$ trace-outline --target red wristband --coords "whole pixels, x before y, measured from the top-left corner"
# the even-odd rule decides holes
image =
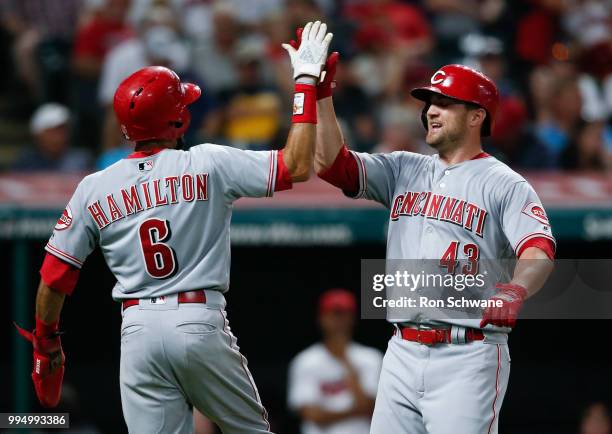
[[[296,84],[294,98],[292,123],[309,123],[316,124],[317,122],[316,108],[317,94],[317,90],[315,85],[301,84]]]
[[[40,319],[36,315],[36,337],[44,337],[49,336],[57,332],[59,328],[59,321],[51,323],[46,323]]]

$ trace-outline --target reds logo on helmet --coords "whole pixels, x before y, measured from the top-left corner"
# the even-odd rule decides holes
[[[67,206],[58,220],[55,226],[55,230],[64,230],[68,228],[71,224],[73,219],[71,210],[69,206]]]
[[[434,85],[441,83],[445,80],[446,76],[446,75],[445,71],[441,70],[437,70],[432,76],[430,82]],[[438,79],[437,76],[440,76]]]
[[[532,202],[526,205],[522,212],[526,215],[533,218],[538,221],[544,224],[548,225],[549,223],[548,218],[543,208],[540,204]]]

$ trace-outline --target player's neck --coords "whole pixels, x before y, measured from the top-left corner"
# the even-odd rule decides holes
[[[343,354],[346,348],[350,342],[350,336],[346,336],[342,335],[342,336],[332,336],[324,338],[323,343],[330,353],[334,355]]]
[[[462,146],[449,150],[439,152],[439,156],[442,161],[448,165],[452,165],[461,163],[472,159],[479,154],[483,152],[482,148],[480,143],[476,143],[469,146]]]
[[[139,152],[143,152],[150,151],[163,148],[168,148],[172,149],[176,147],[176,141],[165,141],[155,140],[153,141],[144,141],[136,143],[135,151]]]

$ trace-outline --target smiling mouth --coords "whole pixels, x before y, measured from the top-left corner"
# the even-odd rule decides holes
[[[437,122],[431,122],[430,125],[430,129],[435,130],[437,130],[441,128],[442,126],[442,124]]]

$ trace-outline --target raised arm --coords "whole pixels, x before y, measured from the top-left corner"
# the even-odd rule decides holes
[[[282,44],[290,56],[293,69],[293,73],[296,84],[294,97],[292,126],[283,153],[283,161],[294,183],[307,180],[312,168],[316,134],[316,124],[317,120],[316,109],[317,85],[327,57],[327,51],[333,35],[327,32],[327,24],[318,22],[306,24],[301,35],[301,42],[299,46],[288,44]]]
[[[339,152],[344,145],[344,138],[337,119],[333,105],[332,90],[333,81],[337,62],[339,57],[337,52],[331,54],[326,64],[326,74],[318,89],[317,118],[317,126],[315,156],[314,166],[316,173],[321,173],[330,168],[333,164]]]
[[[303,182],[308,180],[312,169],[315,139],[316,124],[312,123],[293,123],[288,136],[287,141],[282,154],[284,163],[291,177],[292,182]],[[314,79],[312,86],[314,88]]]

